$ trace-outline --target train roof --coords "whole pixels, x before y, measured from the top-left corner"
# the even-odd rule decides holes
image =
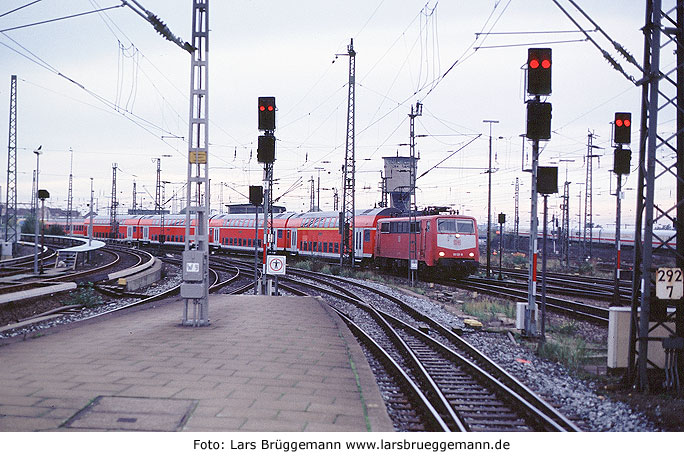
[[[369,216],[373,217],[381,215],[386,216],[390,216],[398,214],[400,211],[395,208],[371,208],[367,209],[359,209],[355,210],[355,216]],[[320,211],[316,212],[304,212],[293,215],[292,218],[310,218],[333,217],[339,217],[340,211]]]
[[[452,214],[440,214],[438,215],[416,215],[415,218],[417,220],[421,220],[437,218],[447,218],[466,219],[470,219],[475,220],[475,218],[471,216]],[[378,220],[387,221],[400,221],[409,219],[409,215],[403,215],[396,217],[384,217]]]

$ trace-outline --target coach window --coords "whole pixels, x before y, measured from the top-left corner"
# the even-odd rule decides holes
[[[389,233],[390,231],[390,223],[388,222],[383,222],[385,223],[381,223],[381,233]]]
[[[328,244],[329,243],[325,242],[323,244],[323,252],[326,253],[328,252]]]
[[[333,251],[333,244],[331,241],[328,245],[328,252],[332,253]]]
[[[281,239],[283,236],[283,232],[282,230],[278,230],[278,239]]]
[[[364,242],[370,242],[370,230],[366,229],[365,231],[364,229]]]
[[[247,244],[250,248],[252,245],[252,239],[248,239],[248,244]]]
[[[334,251],[335,253],[339,253],[339,243],[335,242],[334,245]]]

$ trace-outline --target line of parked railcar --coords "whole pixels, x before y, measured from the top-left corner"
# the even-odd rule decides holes
[[[456,215],[417,216],[417,225],[413,231],[416,242],[416,257],[421,268],[445,270],[454,275],[466,275],[477,271],[479,263],[478,236],[476,220],[471,217]],[[409,261],[409,219],[405,216],[398,217],[399,210],[391,208],[375,208],[357,211],[354,224],[354,252],[357,262],[396,268],[406,268]],[[340,249],[339,214],[335,212],[312,212],[302,213],[282,212],[273,216],[271,244],[269,250],[292,255],[333,260],[339,259]],[[185,245],[186,215],[127,215],[117,217],[118,231],[112,235],[109,218],[93,218],[93,238],[114,239],[129,243],[137,242],[144,244],[159,243]],[[209,218],[210,247],[231,252],[252,252],[263,245],[263,217],[255,225],[255,216],[251,214],[216,214]],[[74,220],[74,234],[88,236],[89,219]],[[66,228],[65,220],[50,222]],[[194,234],[194,224],[190,223],[190,235]]]

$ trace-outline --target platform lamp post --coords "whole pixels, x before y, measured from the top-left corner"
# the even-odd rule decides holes
[[[39,228],[38,211],[36,210],[34,219],[34,274],[39,274],[38,259],[38,232]],[[38,192],[39,165],[39,157],[42,152],[41,150],[42,146],[41,144],[34,152],[36,155],[36,160],[35,191],[36,199]]]
[[[41,244],[40,242],[41,251],[44,247],[44,224],[45,204],[45,200],[50,198],[49,191],[42,189],[38,191],[38,198],[41,202]],[[43,274],[43,263],[41,258],[39,265],[39,274]],[[36,234],[37,237],[37,231]]]

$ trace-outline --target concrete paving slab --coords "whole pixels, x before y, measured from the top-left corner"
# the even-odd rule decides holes
[[[51,330],[38,337],[0,342],[0,431],[125,430],[244,431],[393,431],[392,425],[371,371],[359,346],[344,324],[324,302],[317,298],[242,296],[210,296],[210,325],[206,327],[182,327],[180,323],[184,301],[152,303],[142,308]],[[187,402],[195,404],[186,414],[180,413]],[[103,409],[92,408],[95,400]],[[179,413],[186,418],[179,421]]]

